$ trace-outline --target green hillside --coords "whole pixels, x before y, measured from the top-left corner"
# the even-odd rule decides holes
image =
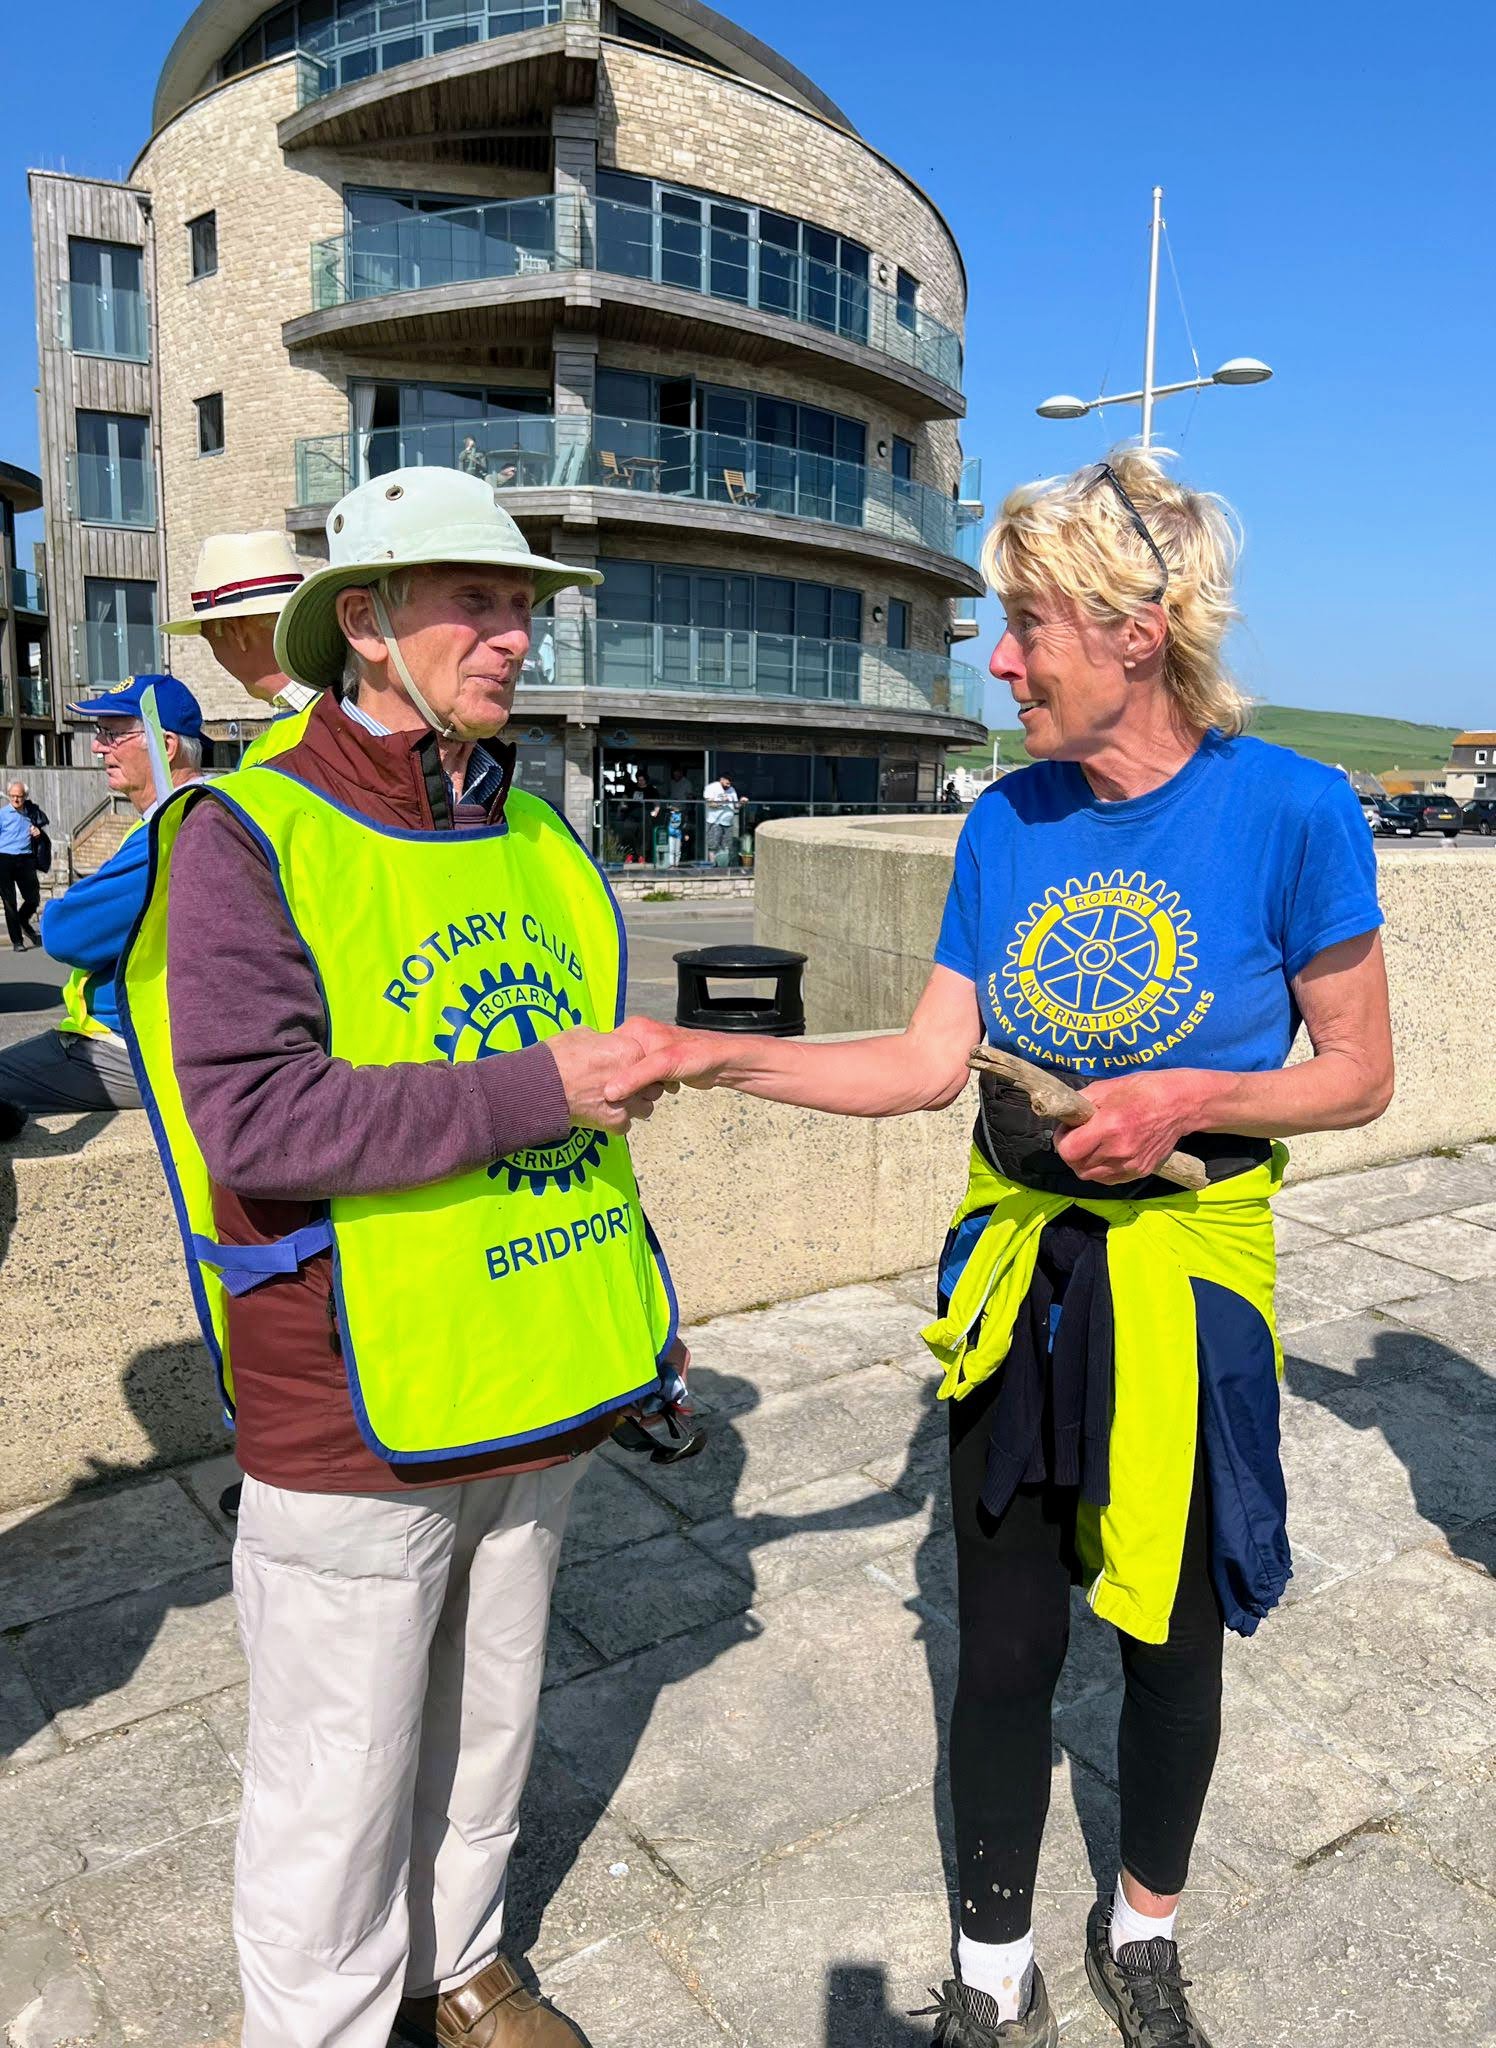
[[[1445,767],[1455,729],[1380,717],[1264,704],[1257,708],[1250,730],[1257,736],[1319,760],[1377,773],[1398,768],[1406,772],[1427,772]],[[991,734],[999,744],[999,762],[1018,766],[1027,760],[1019,731],[1003,730]],[[987,750],[975,749],[949,758],[952,762],[975,769],[991,761],[990,742]]]

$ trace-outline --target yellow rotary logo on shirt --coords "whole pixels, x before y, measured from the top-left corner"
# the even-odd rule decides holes
[[[1006,956],[1004,994],[1017,1012],[1027,1015],[1059,1048],[1072,1045],[1082,1050],[1104,1044],[1136,1044],[1141,1031],[1157,1031],[1180,1012],[1198,964],[1189,913],[1163,880],[1150,880],[1141,870],[1127,876],[1119,869],[1050,887],[1017,927]]]

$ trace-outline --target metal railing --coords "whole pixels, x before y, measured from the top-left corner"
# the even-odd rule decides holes
[[[672,286],[778,315],[870,347],[957,390],[962,382],[962,350],[958,336],[942,323],[857,274],[757,236],[741,234],[714,224],[607,199],[594,201],[593,251],[596,269]]]
[[[506,488],[597,487],[698,501],[862,529],[950,556],[956,552],[957,504],[948,494],[834,457],[741,437],[582,414],[549,416],[527,414],[303,439],[296,443],[297,502],[314,505],[332,501],[357,484],[400,467],[434,465],[463,469]]]
[[[614,869],[641,865],[667,872],[679,868],[751,868],[754,856],[754,837],[759,826],[778,819],[814,816],[859,816],[932,814],[940,808],[937,801],[918,802],[846,801],[833,798],[758,801],[740,792],[743,800],[731,815],[697,797],[679,798],[666,795],[603,796],[595,807],[596,854],[603,866]]]
[[[566,195],[545,195],[514,200],[478,203],[408,216],[396,221],[361,226],[311,245],[311,303],[315,311],[370,297],[441,287],[467,281],[544,273],[578,264],[580,248],[578,204]]]
[[[11,588],[11,602],[16,609],[44,615],[47,608],[45,581],[38,575],[16,567],[12,569]]]
[[[50,720],[53,716],[53,703],[51,683],[49,677],[23,672],[17,676],[19,709],[22,716]]]
[[[412,0],[406,11],[407,27],[374,30],[375,8],[361,10],[370,27],[357,34],[358,16],[350,12],[327,23],[325,47],[307,47],[305,31],[298,70],[298,103],[304,107],[358,80],[449,50],[563,22],[598,23],[600,0],[467,0],[426,9],[427,21],[420,21],[420,9]]]
[[[144,363],[150,360],[149,302],[143,293],[75,281],[64,281],[57,286],[57,335],[61,346],[77,354]]]
[[[137,528],[155,528],[154,464],[148,459],[127,457],[116,458],[81,452],[69,452],[66,457],[67,511],[82,523]]]

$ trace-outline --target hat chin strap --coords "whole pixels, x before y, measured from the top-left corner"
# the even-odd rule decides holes
[[[410,701],[426,722],[443,740],[454,736],[454,728],[451,723],[444,723],[433,710],[415,682],[399,646],[381,593],[371,585],[369,592],[377,625],[386,644],[388,657]]]

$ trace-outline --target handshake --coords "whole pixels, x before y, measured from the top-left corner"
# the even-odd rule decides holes
[[[729,1046],[716,1034],[687,1030],[642,1018],[630,1018],[615,1031],[605,1033],[583,1028],[566,1031],[547,1041],[564,1086],[573,1123],[614,1133],[626,1133],[633,1122],[647,1120],[660,1097],[684,1084],[710,1088],[725,1074],[730,1058]]]

